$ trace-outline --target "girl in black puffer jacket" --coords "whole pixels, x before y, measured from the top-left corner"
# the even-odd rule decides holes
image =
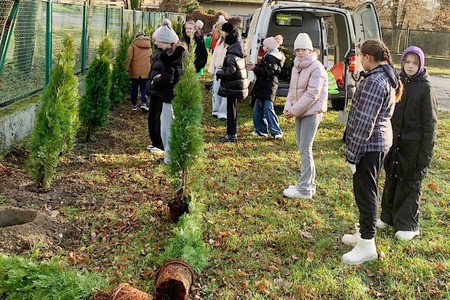
[[[164,163],[167,164],[170,162],[169,151],[169,142],[171,133],[170,128],[172,122],[174,118],[172,106],[172,101],[175,96],[174,93],[174,88],[183,73],[183,68],[182,63],[186,56],[186,46],[182,43],[178,43],[178,37],[173,29],[169,26],[163,26],[156,36],[156,42],[158,42],[158,47],[164,51],[160,56],[162,67],[161,72],[155,75],[151,83],[156,89],[162,101],[161,122],[161,136],[165,154]]]
[[[285,58],[283,52],[279,51],[278,47],[282,45],[283,39],[281,35],[277,35],[276,37],[269,37],[264,40],[263,45],[263,50],[265,53],[259,64],[255,65],[251,63],[247,65],[247,69],[253,71],[257,78],[254,86],[252,90],[252,95],[254,101],[253,114],[253,122],[255,130],[251,135],[254,136],[268,136],[269,132],[275,139],[280,139],[283,137],[283,133],[280,127],[278,118],[274,110],[273,101],[275,100],[278,87],[278,76],[281,72],[281,69],[284,64]]]
[[[237,100],[246,98],[248,95],[248,89],[247,72],[245,66],[244,53],[236,32],[230,32],[225,39],[225,43],[228,47],[224,61],[223,68],[216,73],[217,78],[221,80],[220,87],[218,93],[221,96],[227,98],[227,134],[219,139],[220,142],[236,142],[237,120]]]
[[[401,101],[396,104],[394,113],[391,121],[393,132],[393,144],[387,155],[384,165],[386,172],[386,179],[382,197],[382,209],[381,216],[377,223],[377,227],[382,228],[388,224],[394,226],[397,238],[408,240],[419,234],[418,220],[419,216],[418,210],[421,191],[421,183],[426,174],[426,170],[431,160],[437,132],[437,102],[424,66],[424,53],[419,47],[411,46],[404,51],[401,61],[402,68],[401,77],[404,87],[404,91]]]
[[[155,152],[162,152],[164,148],[161,137],[161,129],[160,131],[161,124],[160,120],[162,109],[162,100],[159,95],[158,90],[151,84],[153,80],[156,75],[162,73],[163,64],[161,61],[160,56],[164,51],[158,47],[158,43],[156,41],[156,50],[152,58],[152,64],[151,69],[149,73],[146,92],[149,99],[148,127],[151,144],[147,148],[148,151]]]

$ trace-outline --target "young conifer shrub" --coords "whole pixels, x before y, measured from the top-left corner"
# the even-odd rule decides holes
[[[175,87],[175,97],[172,102],[175,118],[171,126],[170,153],[171,160],[168,166],[170,174],[172,175],[177,192],[177,197],[176,201],[182,201],[186,198],[187,190],[186,191],[189,168],[197,161],[202,153],[203,145],[201,120],[202,114],[202,96],[199,82],[196,77],[196,73],[194,65],[194,51],[190,51],[183,64],[183,74]],[[192,38],[191,43],[191,49],[195,49]]]
[[[42,263],[38,265],[30,261],[17,257],[0,254],[0,296],[4,299],[86,299],[97,291],[106,287],[106,281],[97,275],[93,274],[81,274],[70,270],[66,270],[58,264],[55,260]]]
[[[111,108],[115,108],[123,101],[125,97],[129,92],[130,85],[130,81],[128,76],[126,72],[126,60],[128,56],[128,48],[132,41],[132,37],[129,32],[128,28],[121,39],[116,56],[114,60],[113,67],[111,74],[110,105]]]
[[[61,154],[72,148],[79,124],[78,115],[78,80],[74,73],[73,69],[75,62],[75,48],[72,37],[68,35],[63,39],[63,47],[59,53],[57,63],[53,66],[49,83],[45,89],[42,96],[42,106],[37,114],[35,127],[31,136],[31,144],[30,155],[28,161],[28,169],[31,176],[37,183],[40,188],[49,189],[57,167]]]
[[[86,78],[86,89],[85,94],[82,98],[80,104],[80,118],[81,122],[86,129],[85,142],[90,141],[92,134],[106,123],[108,116],[110,105],[110,100],[109,100],[111,84],[111,78],[110,61],[109,57],[112,47],[109,35],[106,35],[99,46],[95,58],[91,63],[88,70]]]
[[[190,204],[190,213],[182,215],[177,223],[177,227],[173,229],[173,235],[170,239],[169,243],[162,254],[158,258],[159,262],[161,265],[170,260],[175,259],[182,259],[190,265],[195,273],[199,274],[201,271],[207,264],[208,249],[205,244],[202,238],[202,210],[199,204],[196,203],[196,195],[193,195]]]

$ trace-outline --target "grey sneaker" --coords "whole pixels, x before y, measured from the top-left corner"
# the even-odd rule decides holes
[[[132,111],[137,111],[137,105],[132,105],[131,108]]]

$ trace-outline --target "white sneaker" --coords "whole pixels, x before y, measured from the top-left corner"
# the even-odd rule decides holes
[[[146,149],[148,150],[146,151],[153,151],[151,150],[155,147],[151,144],[149,145],[148,145]]]
[[[420,233],[420,231],[418,230],[416,231],[398,231],[395,233],[395,237],[402,240],[410,240],[414,238],[414,237],[419,235]]]
[[[276,140],[279,140],[283,138],[283,135],[282,134],[278,134],[274,136],[275,141]]]
[[[283,192],[284,196],[288,197],[289,198],[297,198],[308,199],[312,199],[312,195],[306,195],[299,193],[294,185],[293,187],[295,188],[289,188],[284,190]]]
[[[263,137],[267,137],[268,135],[269,134],[265,134],[259,133],[255,131],[252,131],[250,135],[254,137],[263,136]]]
[[[387,227],[388,225],[388,224],[384,222],[380,219],[377,219],[376,224],[375,223],[376,228],[381,229],[383,229]]]
[[[342,261],[347,264],[354,265],[362,264],[367,261],[378,259],[378,255],[376,249],[375,240],[374,238],[370,239],[362,239],[361,237],[357,237],[357,242],[354,248],[349,252],[345,253],[342,257]]]
[[[342,240],[343,243],[347,245],[354,246],[357,244],[358,239],[361,236],[360,231],[359,223],[354,223],[356,232],[353,234],[347,234],[343,235]]]
[[[291,185],[287,188],[290,189],[296,189],[296,185]],[[316,194],[316,190],[315,188],[312,192],[312,196],[315,196]]]

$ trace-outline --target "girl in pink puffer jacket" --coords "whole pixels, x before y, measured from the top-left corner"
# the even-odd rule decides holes
[[[295,126],[298,149],[301,157],[301,174],[297,185],[292,185],[283,191],[284,196],[291,198],[299,198],[310,199],[316,194],[315,177],[315,167],[312,152],[313,141],[324,112],[327,110],[328,88],[328,78],[326,70],[321,63],[317,59],[317,53],[313,50],[312,42],[308,34],[304,33],[299,33],[294,43],[294,49],[296,56],[292,71],[290,85],[283,113],[286,118],[291,118],[295,117]]]

